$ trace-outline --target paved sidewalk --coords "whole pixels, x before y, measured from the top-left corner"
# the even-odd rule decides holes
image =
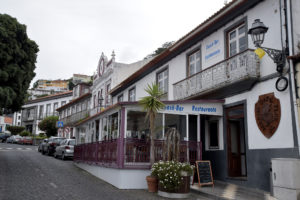
[[[192,193],[193,192],[198,193],[202,195],[213,199],[228,200],[234,199],[235,200],[276,200],[276,198],[272,197],[269,193],[261,190],[249,188],[244,187],[219,181],[215,181],[215,182],[214,186],[207,186],[199,187],[198,182],[191,186]]]

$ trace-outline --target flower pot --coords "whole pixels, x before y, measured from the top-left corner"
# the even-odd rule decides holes
[[[176,193],[181,195],[184,194],[188,194],[190,191],[190,176],[182,176],[182,180],[183,179],[178,189],[171,191],[168,190],[163,187],[162,184],[158,184],[158,189],[159,193],[164,192],[164,194],[169,193]],[[167,197],[170,198],[177,198],[175,197]],[[182,195],[181,198],[183,198]],[[166,197],[165,195],[164,197]]]
[[[147,176],[146,178],[148,186],[148,191],[151,192],[157,192],[158,190],[158,179],[155,177],[151,176]]]

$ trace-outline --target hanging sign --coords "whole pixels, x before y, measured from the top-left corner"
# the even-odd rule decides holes
[[[259,100],[258,101],[255,105],[255,116],[258,127],[265,137],[269,138],[273,136],[279,125],[281,117],[281,107],[279,99],[277,99],[274,95],[274,93],[270,93],[263,95],[259,96]]]

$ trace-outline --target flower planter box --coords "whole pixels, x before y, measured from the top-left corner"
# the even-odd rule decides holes
[[[158,195],[163,197],[172,198],[188,198],[190,191],[190,176],[182,176],[183,179],[181,184],[178,189],[171,191],[166,190],[161,184],[158,184]]]

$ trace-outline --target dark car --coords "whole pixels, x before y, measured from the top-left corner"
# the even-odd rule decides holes
[[[67,138],[57,137],[52,137],[50,138],[49,138],[48,142],[43,146],[42,147],[42,153],[45,154],[45,153],[50,156],[51,154],[52,156],[55,151],[57,145],[58,146],[62,140],[66,139]]]
[[[6,134],[2,134],[4,135],[0,135],[0,141],[2,142],[6,142],[6,139],[10,137],[12,135]]]

